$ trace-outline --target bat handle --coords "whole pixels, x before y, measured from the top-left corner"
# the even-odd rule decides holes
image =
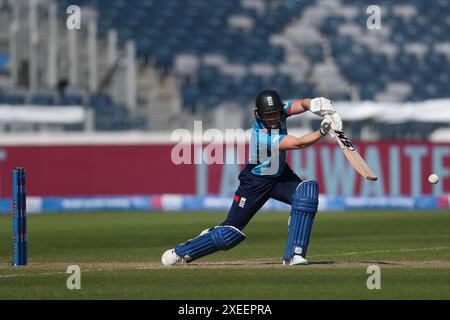
[[[331,128],[330,127],[329,134],[332,138],[335,138],[335,134],[336,135],[333,129]],[[332,121],[332,119],[330,115],[325,115],[324,118],[326,119],[330,119],[328,120]]]
[[[329,135],[333,138],[335,138],[336,135],[333,129],[330,128]]]

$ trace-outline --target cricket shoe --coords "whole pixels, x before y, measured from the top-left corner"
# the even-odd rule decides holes
[[[164,253],[162,256],[161,261],[164,266],[169,266],[181,264],[183,262],[183,258],[177,255],[175,252],[174,248],[173,248],[164,252]]]
[[[307,265],[309,264],[308,260],[307,260],[300,255],[294,255],[292,259],[291,259],[288,264],[286,261],[283,261],[283,265]]]

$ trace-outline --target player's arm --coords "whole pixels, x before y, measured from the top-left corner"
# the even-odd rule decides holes
[[[309,110],[311,99],[297,99],[295,100],[290,100],[290,104],[291,103],[289,107],[287,116],[297,115]]]
[[[288,117],[293,115],[302,113],[306,111],[309,111],[319,116],[324,117],[328,116],[331,117],[333,124],[333,129],[340,131],[342,130],[342,121],[340,115],[337,113],[335,108],[330,100],[322,97],[311,99],[289,100],[285,105],[285,115]]]
[[[302,113],[306,111],[310,111],[315,114],[323,117],[326,115],[332,115],[336,113],[336,110],[332,103],[329,99],[322,97],[311,99],[305,99],[289,100],[286,105],[286,116],[290,116]]]
[[[307,147],[313,144],[319,140],[323,137],[319,131],[319,130],[312,132],[301,137],[297,137],[290,135],[286,135],[281,142],[279,146],[279,150],[285,150],[302,149]]]
[[[332,121],[330,117],[326,117],[322,122],[319,130],[312,132],[301,137],[297,137],[290,135],[286,135],[281,141],[279,145],[279,150],[285,150],[302,149],[307,147],[317,142],[323,137],[328,134],[330,130],[332,125]]]

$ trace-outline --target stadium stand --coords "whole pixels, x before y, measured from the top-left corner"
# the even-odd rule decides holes
[[[266,63],[276,68],[286,62],[284,48],[270,43],[270,36],[279,33],[292,21],[313,12],[315,23],[309,26],[322,34],[316,40],[324,39],[331,48],[331,58],[348,81],[358,84],[361,99],[383,98],[383,93],[390,93],[389,88],[397,83],[410,81],[411,90],[407,90],[401,100],[417,100],[448,96],[449,65],[446,61],[447,48],[443,48],[450,25],[449,19],[438,13],[449,8],[449,0],[438,1],[436,6],[430,6],[422,1],[398,1],[392,10],[382,10],[382,29],[387,30],[377,33],[366,29],[367,14],[365,10],[371,1],[306,1],[299,0],[287,1],[232,1],[216,2],[193,0],[188,5],[183,1],[144,0],[131,5],[125,1],[114,1],[86,0],[77,2],[81,5],[92,5],[98,7],[101,14],[100,32],[115,26],[119,31],[119,43],[123,44],[130,38],[137,40],[138,54],[149,60],[153,60],[165,72],[174,71],[174,62],[179,54],[192,54],[200,59],[209,54],[223,55],[228,64],[236,64],[245,69],[249,64]],[[251,69],[244,74],[251,76],[234,83],[220,71],[228,65],[215,67],[217,74],[202,82],[214,70],[205,70],[206,65],[201,62],[196,69],[198,94],[191,89],[193,83],[186,83],[185,98],[188,102],[197,101],[217,92],[227,92],[229,98],[242,96],[239,90],[244,84],[251,87],[249,99],[264,84],[268,85],[280,75],[277,71],[266,84],[261,74],[252,79]],[[306,61],[314,70],[326,61],[323,45],[306,43],[303,48]],[[296,86],[282,79],[279,84],[286,95],[299,94]],[[74,1],[60,1],[60,7],[64,8]],[[440,72],[432,78],[437,67]],[[297,41],[303,41],[300,34]],[[380,5],[388,3],[381,0]],[[260,4],[252,6],[251,2]],[[377,77],[372,76],[377,71]],[[307,94],[313,93],[308,89]]]
[[[140,64],[154,66],[161,76],[174,78],[183,109],[193,114],[211,111],[224,101],[248,107],[257,92],[268,87],[276,89],[286,98],[299,97],[327,96],[334,100],[414,101],[450,97],[450,45],[448,41],[450,18],[442,14],[450,9],[450,0],[438,0],[433,5],[419,0],[390,2],[384,0],[376,2],[381,8],[381,29],[371,30],[367,28],[368,13],[365,9],[373,3],[367,0],[291,0],[287,1],[243,0],[213,1],[196,0],[184,1],[144,0],[133,2],[121,0],[62,0],[57,2],[61,13],[71,4],[94,8],[98,13],[98,30],[103,39],[111,29],[117,30],[119,46],[124,47],[129,40],[135,41]],[[12,104],[20,104],[25,100],[35,104],[53,104],[57,102],[66,105],[88,103],[101,118],[96,122],[98,130],[121,130],[125,128],[148,128],[147,118],[123,112],[123,106],[112,97],[94,94],[90,98],[72,95],[55,98],[50,95],[21,96],[11,94],[0,99]],[[381,126],[377,128],[392,139],[398,134],[387,135],[390,131]],[[361,123],[353,123],[354,132],[360,132]],[[151,112],[165,113],[165,109],[156,107]],[[102,112],[109,107],[112,112]]]

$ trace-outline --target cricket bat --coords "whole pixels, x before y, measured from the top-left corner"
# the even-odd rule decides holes
[[[379,178],[376,175],[367,164],[353,145],[349,138],[345,136],[344,131],[330,130],[331,136],[336,139],[336,140],[343,152],[349,162],[358,173],[366,179],[370,181],[375,181]]]

